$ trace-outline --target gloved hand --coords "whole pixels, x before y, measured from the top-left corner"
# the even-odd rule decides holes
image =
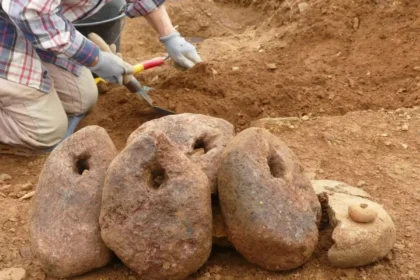
[[[127,74],[132,74],[134,70],[132,65],[125,62],[118,56],[112,53],[100,51],[97,64],[93,66],[88,68],[94,73],[105,80],[112,83],[122,85],[122,75]]]
[[[188,68],[192,67],[197,63],[202,61],[195,47],[184,39],[177,31],[166,36],[160,38],[160,40],[165,46],[170,57],[178,64],[183,67]]]

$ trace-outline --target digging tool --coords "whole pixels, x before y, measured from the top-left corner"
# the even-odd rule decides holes
[[[126,88],[130,90],[130,92],[134,93],[136,97],[140,98],[146,101],[149,106],[162,115],[171,115],[176,113],[158,106],[154,105],[152,100],[145,90],[134,76],[130,75],[123,75],[123,83]],[[134,74],[139,73],[145,70],[162,65],[170,56],[156,58],[136,65],[134,65]],[[94,33],[90,33],[88,36],[90,40],[96,44],[102,51],[115,53],[112,49],[101,37]],[[99,78],[95,79],[97,83],[104,80]]]

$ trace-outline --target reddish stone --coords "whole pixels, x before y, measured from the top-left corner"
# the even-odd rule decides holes
[[[211,195],[207,177],[199,167],[195,164],[167,138],[163,132],[155,132],[147,134],[142,134],[132,139],[127,146],[115,159],[109,168],[103,193],[103,200],[100,221],[103,240],[118,256],[125,264],[140,275],[141,279],[183,279],[200,268],[207,260],[211,251],[212,233]]]
[[[101,240],[99,224],[99,219],[102,191],[106,170],[117,152],[112,141],[104,129],[97,126],[89,126],[77,132],[59,145],[49,156],[43,168],[33,201],[30,218],[30,235],[34,253],[38,256],[43,268],[49,275],[62,278],[72,277],[106,265],[112,257],[112,253]]]
[[[238,134],[228,146],[223,154],[218,174],[219,192],[219,198],[229,238],[237,250],[249,261],[263,268],[276,271],[293,269],[305,263],[311,256],[316,246],[318,239],[318,233],[317,224],[320,218],[321,212],[320,204],[308,178],[304,176],[303,169],[297,158],[285,144],[267,131],[260,128],[250,128]]]
[[[144,124],[131,134],[128,140],[128,143],[132,142],[137,136],[156,131],[162,131],[176,146],[179,149],[190,158],[193,162],[198,164],[207,175],[211,187],[212,193],[217,193],[217,170],[222,152],[234,136],[234,128],[232,124],[222,119],[196,114],[188,114],[171,115],[150,121]]]

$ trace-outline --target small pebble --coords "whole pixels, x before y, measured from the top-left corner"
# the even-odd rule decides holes
[[[408,145],[407,144],[403,144],[401,145],[404,149],[408,149]]]
[[[275,63],[267,63],[266,66],[269,70],[273,70],[277,69],[277,67]]]
[[[33,189],[33,184],[31,183],[28,183],[21,185],[20,188],[21,191],[28,191]]]
[[[159,81],[159,76],[157,75],[153,77],[151,81],[151,83],[155,83]]]
[[[299,12],[302,13],[309,7],[309,4],[305,2],[301,2],[303,3],[299,3],[298,6]]]
[[[162,267],[165,271],[166,270],[170,268],[170,264],[171,263],[165,262]]]
[[[0,183],[4,183],[3,182],[12,180],[12,177],[10,175],[6,174],[0,174]]]
[[[355,17],[353,20],[353,27],[355,30],[359,29],[360,21],[358,17]]]
[[[32,197],[35,195],[35,191],[31,191],[31,192],[25,194],[19,198],[20,201],[31,198]]]
[[[232,71],[238,71],[239,69],[239,67],[235,67],[237,66],[233,67],[232,66]]]
[[[305,116],[302,116],[302,119],[303,121],[307,121],[311,118],[307,115],[303,115]]]
[[[362,180],[358,182],[357,185],[358,187],[362,187],[367,185],[368,184],[364,181]]]
[[[408,124],[404,124],[401,128],[402,131],[408,131],[409,127],[409,125]]]

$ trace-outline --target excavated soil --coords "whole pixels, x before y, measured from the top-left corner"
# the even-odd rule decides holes
[[[397,227],[397,243],[391,254],[384,260],[369,266],[352,270],[335,269],[328,264],[326,254],[331,242],[325,232],[312,259],[301,268],[285,273],[267,272],[248,263],[234,250],[214,248],[209,262],[188,279],[420,279],[420,238],[418,209],[419,197],[420,110],[399,108],[420,106],[420,34],[420,3],[416,1],[360,0],[310,0],[306,2],[286,0],[252,0],[218,1],[180,0],[167,3],[174,23],[182,34],[196,43],[204,62],[187,71],[176,70],[170,64],[136,75],[142,83],[155,88],[150,94],[157,105],[180,112],[200,113],[223,118],[233,123],[238,131],[248,128],[252,121],[266,117],[306,116],[310,119],[295,128],[275,132],[295,151],[309,172],[319,179],[335,179],[361,187],[372,194],[389,211]],[[46,276],[29,251],[27,212],[30,206],[30,199],[22,201],[0,193],[0,270],[9,267],[24,267],[27,271],[27,279],[53,279]],[[146,114],[144,104],[122,87],[111,87],[110,91],[101,95],[97,105],[79,127],[96,124],[107,129],[118,149],[122,149],[129,134],[144,122],[158,116]],[[122,53],[127,61],[134,63],[163,54],[164,50],[151,28],[141,19],[127,20],[122,39]],[[47,155],[28,158],[0,154],[0,173],[10,173],[12,189],[28,182],[35,184]],[[116,261],[107,267],[75,279],[137,279],[121,262]]]

